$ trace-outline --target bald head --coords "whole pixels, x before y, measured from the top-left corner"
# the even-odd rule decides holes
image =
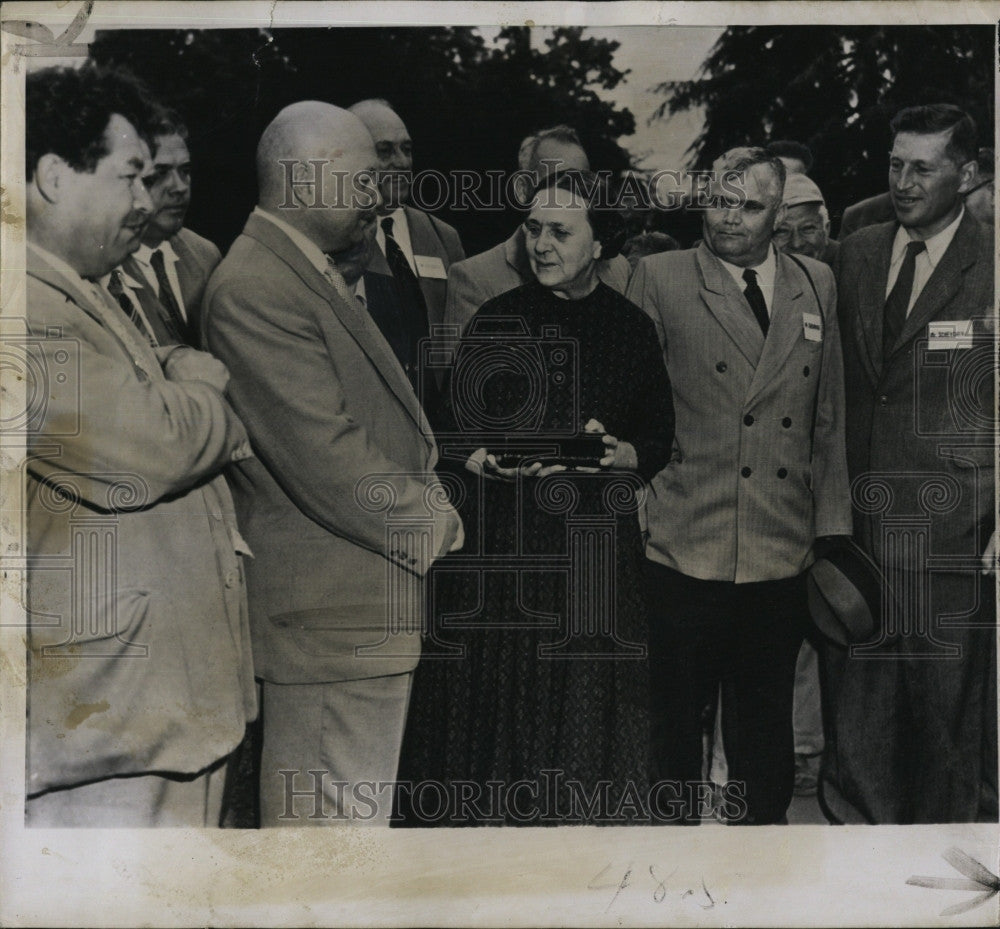
[[[265,129],[258,145],[256,160],[260,206],[306,234],[325,252],[347,248],[364,237],[362,226],[372,223],[377,197],[366,179],[375,169],[375,153],[371,135],[358,117],[344,109],[318,101],[302,101],[284,108]]]
[[[385,202],[382,212],[389,213],[405,203],[409,195],[413,162],[413,148],[411,138],[404,122],[385,100],[372,98],[360,101],[348,109],[366,125],[374,141],[380,175],[380,191]]]

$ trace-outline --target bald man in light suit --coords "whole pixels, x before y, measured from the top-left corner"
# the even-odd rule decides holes
[[[262,826],[387,822],[391,792],[388,788],[374,801],[358,798],[359,782],[391,783],[395,776],[413,669],[419,657],[423,578],[435,559],[463,544],[462,525],[433,473],[438,451],[411,384],[376,325],[359,304],[326,253],[349,252],[370,236],[379,194],[364,179],[374,171],[376,156],[370,133],[354,115],[324,103],[306,101],[285,108],[264,131],[257,153],[260,202],[209,283],[204,305],[207,345],[231,368],[231,401],[245,423],[259,459],[233,471],[232,480],[237,509],[255,557],[248,573],[255,666],[263,682]],[[348,198],[321,210],[307,209],[315,161],[353,177],[341,192]],[[423,526],[423,531],[395,532],[392,520]],[[282,162],[296,162],[288,188]]]

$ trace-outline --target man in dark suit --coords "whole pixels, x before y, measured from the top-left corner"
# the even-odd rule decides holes
[[[889,191],[897,221],[867,227],[843,241],[838,266],[839,304],[847,389],[847,455],[852,480],[856,538],[887,576],[881,629],[874,643],[856,647],[834,664],[835,723],[825,762],[827,799],[846,818],[881,823],[972,821],[983,815],[996,818],[995,606],[993,580],[980,572],[995,568],[994,488],[994,259],[992,234],[965,210],[962,197],[976,179],[976,129],[970,117],[957,107],[941,104],[903,109],[891,122],[894,138],[889,165]]]
[[[680,782],[686,820],[697,821],[702,758],[702,709],[722,684],[723,734],[729,769],[729,821],[764,825],[782,821],[792,796],[794,763],[792,723],[793,679],[806,622],[805,576],[817,537],[849,534],[850,515],[843,433],[843,384],[833,276],[828,266],[809,258],[794,259],[773,249],[772,237],[783,216],[784,165],[759,147],[727,151],[712,168],[717,172],[736,172],[743,182],[743,199],[724,199],[704,214],[704,239],[699,248],[651,256],[639,262],[626,295],[650,314],[657,326],[672,387],[677,420],[673,458],[653,480],[647,504],[651,660],[653,664],[653,768],[659,781]]]
[[[895,214],[891,198],[888,193],[881,193],[851,205],[845,209],[839,228],[839,240],[842,240],[854,232],[869,226],[894,220]]]
[[[231,472],[238,516],[255,556],[247,572],[256,673],[263,679],[263,742],[261,768],[261,821],[263,826],[387,822],[413,671],[420,653],[424,577],[434,560],[463,543],[461,522],[434,475],[437,448],[412,386],[392,351],[327,254],[345,256],[369,238],[380,200],[377,190],[362,183],[375,170],[376,155],[370,134],[357,116],[313,100],[285,107],[265,130],[258,147],[259,204],[208,284],[204,305],[207,345],[231,370],[230,396],[259,456]],[[309,208],[318,194],[317,163],[350,179],[318,209]]]
[[[449,273],[445,322],[461,332],[483,304],[494,297],[520,286],[533,278],[525,245],[523,226],[519,225],[513,235],[493,248],[455,264]],[[562,170],[589,170],[589,161],[575,130],[565,125],[558,125],[542,131],[525,139],[520,147],[517,195],[525,205],[529,203],[536,187],[550,172]],[[610,260],[597,262],[597,272],[600,280],[620,293],[625,292],[631,270],[627,259],[619,254]]]
[[[367,127],[375,143],[382,203],[379,209],[376,249],[364,276],[367,310],[389,342],[415,387],[419,387],[420,344],[444,319],[447,275],[451,264],[465,257],[458,233],[452,226],[408,204],[412,173],[412,141],[405,124],[385,100],[371,99],[358,102],[349,108]]]
[[[182,343],[198,347],[200,343],[200,305],[208,279],[221,258],[219,250],[212,242],[183,227],[191,196],[191,162],[186,142],[187,130],[172,113],[164,112],[158,120],[153,141],[152,172],[146,184],[154,206],[139,247],[123,264],[121,270],[125,276],[124,285],[130,289],[157,342],[162,345]]]

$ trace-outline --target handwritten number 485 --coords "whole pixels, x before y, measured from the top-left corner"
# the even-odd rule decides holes
[[[587,884],[589,890],[613,890],[614,893],[608,905],[608,911],[626,889],[633,888],[642,892],[642,888],[633,882],[633,867],[630,863],[617,882],[604,880],[613,866],[609,863]],[[670,892],[667,883],[676,872],[676,868],[664,877],[660,879],[655,865],[649,864],[648,869],[650,883],[642,882],[643,886],[650,887],[652,900],[658,904],[662,904]],[[698,899],[691,900],[702,909],[707,910],[714,907],[715,902],[702,877],[701,882],[701,892],[706,902],[702,902]],[[695,897],[696,891],[689,887],[677,896],[682,900]]]

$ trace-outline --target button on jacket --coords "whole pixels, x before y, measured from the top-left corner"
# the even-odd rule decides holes
[[[850,533],[851,523],[844,439],[844,389],[833,274],[825,264],[803,257],[822,306],[801,267],[779,252],[769,334],[766,341],[746,299],[718,259],[702,244],[697,249],[653,255],[639,262],[626,295],[654,318],[673,388],[677,422],[673,459],[653,480],[646,508],[650,533],[646,556],[694,578],[742,583],[786,578],[800,574],[811,562],[813,540],[819,536]],[[804,313],[823,318],[821,340],[807,340]]]

